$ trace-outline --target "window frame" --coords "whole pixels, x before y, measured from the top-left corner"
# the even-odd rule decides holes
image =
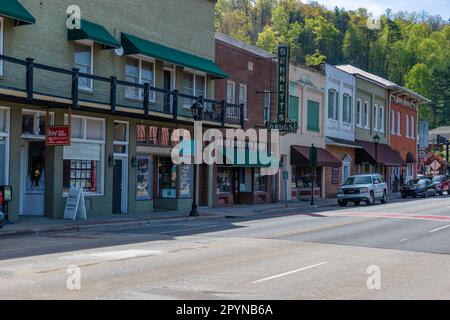
[[[77,46],[81,46],[88,47],[90,50],[90,73],[87,74],[93,75],[94,73],[94,43],[90,41],[84,41],[80,40],[75,42],[74,51],[74,67],[77,68],[77,65],[85,66],[86,67],[87,66],[76,62]],[[92,79],[86,79],[89,80],[90,86],[88,87],[84,87],[79,84],[78,89],[82,91],[91,92],[95,91],[94,90],[94,80]]]
[[[379,116],[379,108],[377,104],[374,104],[373,111],[373,130],[376,132],[380,131],[379,130],[378,126]]]
[[[391,110],[391,135],[395,135],[396,132],[395,127],[395,111],[393,110]]]
[[[398,110],[397,112],[397,135],[400,136],[401,136],[401,114]]]
[[[245,121],[249,121],[248,114],[248,85],[244,84],[239,84],[239,106],[241,103],[241,90],[244,89],[245,93],[244,114],[244,117]]]
[[[383,106],[379,106],[379,122],[380,120],[379,127],[379,132],[384,133],[385,131],[385,107]]]
[[[353,119],[352,112],[353,114],[352,104],[353,100],[351,95],[347,93],[344,93],[343,96],[343,115],[342,120],[344,124],[350,125],[353,123]],[[349,119],[345,119],[345,116],[349,117],[347,118]]]
[[[188,69],[184,69],[183,72],[183,83],[184,81],[184,77],[185,73],[191,74],[193,78],[193,86],[192,90],[193,92],[193,96],[197,97],[197,76],[205,77],[204,78],[204,89],[205,93],[203,97],[203,98],[207,99],[208,96],[207,91],[208,93],[207,82],[207,74],[205,73],[199,72],[195,70]],[[185,98],[183,100],[183,108],[186,109],[190,109],[192,105],[192,103],[191,99]],[[183,94],[185,89],[184,86],[184,82],[183,85]],[[186,102],[189,101],[189,103]]]
[[[156,60],[149,57],[145,57],[132,55],[125,58],[125,69],[124,71],[125,77],[126,79],[127,75],[127,63],[128,59],[138,60],[138,78],[139,84],[143,85],[144,83],[142,79],[142,66],[143,62],[151,63],[153,67],[152,70],[153,80],[152,78],[153,83],[151,86],[155,87],[156,81]],[[133,87],[127,87],[125,90],[125,98],[128,99],[140,101],[143,101],[144,97],[143,93],[143,89],[139,89],[139,97],[131,96],[128,95],[128,89],[130,88],[137,89]],[[151,91],[149,95],[149,102],[154,103],[156,102],[156,91]]]
[[[328,103],[332,102],[331,110],[329,105],[328,112],[328,120],[330,120],[338,122],[339,120],[339,99],[340,101],[339,93],[336,89],[332,88],[328,90],[328,95],[329,95],[328,99]],[[332,111],[332,115],[330,116],[329,112]],[[331,99],[330,97],[331,94]]]
[[[24,139],[32,139],[45,140],[46,138],[46,133],[43,134],[45,135],[40,135],[39,132],[39,116],[46,116],[46,111],[33,110],[29,109],[22,109],[21,114],[21,121],[22,121],[22,118],[23,114],[33,115],[33,134],[23,133],[22,131],[22,127],[21,128],[21,138]],[[50,118],[50,125],[54,125],[55,117],[55,116],[54,112],[49,112]]]
[[[369,101],[366,100],[364,103],[364,114],[365,116],[364,129],[370,130],[370,106]]]
[[[4,169],[5,181],[5,185],[8,185],[10,182],[10,175],[9,177],[10,171],[9,167],[10,163],[10,143],[11,121],[11,115],[10,108],[8,107],[0,106],[0,110],[4,110],[5,112],[5,129],[4,131],[0,131],[0,139],[5,139],[5,165]]]
[[[128,158],[129,150],[129,141],[130,143],[129,135],[130,137],[129,130],[129,122],[120,120],[114,120],[114,124],[112,125],[119,124],[125,124],[126,128],[126,132],[125,141],[118,141],[114,139],[113,140],[113,151],[115,146],[124,146],[126,151],[125,153],[113,153],[113,156],[122,157],[127,156]]]
[[[226,102],[229,104],[236,104],[236,84],[235,82],[231,80],[227,80],[226,93]],[[228,93],[229,85],[232,85],[233,87],[233,98],[231,103],[228,98],[229,98]]]
[[[4,18],[0,16],[0,55],[3,55],[4,53]],[[3,76],[4,70],[4,61],[2,60],[0,60],[0,76]]]
[[[356,113],[357,119],[357,127],[359,128],[363,128],[363,122],[362,124],[363,116],[363,104],[361,99],[357,99],[357,115]]]
[[[409,125],[410,119],[409,115],[406,114],[405,117],[406,115],[405,130],[405,136],[406,138],[410,138],[410,132],[409,128],[410,124]]]
[[[101,181],[98,183],[100,191],[94,192],[84,192],[85,195],[90,197],[101,196],[105,196],[105,182],[106,160],[106,119],[86,116],[72,115],[72,118],[82,119],[82,126],[83,138],[71,138],[72,142],[78,143],[82,143],[97,144],[101,145],[100,164],[99,168],[96,169],[100,171],[100,177]],[[89,120],[100,121],[102,124],[102,134],[103,140],[87,139],[87,121]],[[65,125],[68,125],[68,114],[64,114],[64,121]],[[68,197],[68,192],[63,192],[63,197]],[[64,159],[64,155],[61,161],[68,160],[73,160],[71,159]]]
[[[320,123],[320,103],[316,101],[311,100],[307,100],[307,131],[316,133],[320,133],[321,132]],[[309,114],[310,108],[309,108],[311,103],[318,106],[317,111],[318,112],[317,119],[317,128],[313,128],[310,124],[309,119],[310,119]]]
[[[415,132],[416,134],[415,130],[416,132],[415,127],[415,120],[414,116],[411,116],[411,139],[415,140]]]
[[[264,92],[263,99],[263,103],[264,113],[263,115],[265,123],[269,123],[271,119],[271,95],[270,91],[266,90]],[[268,102],[268,105],[265,103]],[[265,99],[269,98],[268,99],[268,100]]]

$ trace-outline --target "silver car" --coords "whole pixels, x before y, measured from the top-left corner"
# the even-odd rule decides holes
[[[357,175],[349,177],[345,183],[339,188],[337,197],[339,206],[344,207],[351,202],[358,206],[361,202],[365,202],[368,205],[375,205],[376,200],[380,200],[384,205],[388,200],[388,191],[387,184],[383,181],[383,177],[378,174],[368,174],[366,175]]]

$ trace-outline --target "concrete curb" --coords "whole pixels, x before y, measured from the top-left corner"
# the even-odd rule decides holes
[[[4,228],[0,231],[0,238],[9,238],[22,236],[29,235],[37,235],[54,233],[58,232],[62,232],[77,231],[94,229],[99,228],[109,228],[128,226],[139,226],[146,225],[150,223],[161,222],[176,222],[191,221],[216,218],[219,216],[209,215],[210,214],[197,217],[180,217],[166,218],[154,219],[156,218],[148,219],[144,219],[133,221],[118,222],[114,222],[108,221],[104,223],[68,225],[60,226],[50,226],[47,228],[33,228],[7,232]]]

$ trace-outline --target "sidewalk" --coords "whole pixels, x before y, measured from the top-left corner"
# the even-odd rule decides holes
[[[160,222],[171,222],[194,221],[199,219],[224,218],[242,218],[301,208],[311,208],[336,207],[336,199],[318,199],[315,206],[311,207],[309,201],[296,201],[288,203],[288,208],[282,203],[255,205],[244,205],[228,207],[214,208],[199,208],[200,217],[189,217],[189,211],[173,211],[155,212],[147,214],[114,215],[89,217],[87,221],[76,220],[78,221],[59,220],[42,217],[34,217],[24,216],[20,218],[20,222],[9,225],[5,225],[3,229],[0,229],[0,237],[7,237],[34,234],[42,234],[54,232],[78,231],[106,226],[137,226]]]

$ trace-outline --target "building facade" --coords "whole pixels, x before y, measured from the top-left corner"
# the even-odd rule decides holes
[[[206,108],[204,127],[241,128],[238,106],[223,105],[214,101],[214,81],[227,75],[215,64],[214,15],[215,1],[199,0],[170,0],[161,2],[136,0],[126,2],[114,1],[78,1],[81,11],[81,22],[74,28],[68,28],[67,8],[74,3],[67,0],[40,2],[29,0],[13,0],[10,7],[2,8],[0,19],[1,60],[0,95],[0,153],[1,185],[12,185],[13,198],[9,206],[10,220],[17,221],[21,215],[37,215],[60,219],[63,215],[69,188],[78,187],[84,190],[88,215],[102,215],[116,213],[145,213],[160,209],[178,209],[191,207],[193,191],[193,168],[189,165],[175,166],[171,160],[171,134],[174,129],[184,128],[191,131],[193,121],[190,107],[197,101],[203,102]],[[46,145],[46,130],[49,125],[70,125],[71,129],[71,146],[55,147]],[[211,205],[212,171],[207,171],[197,194],[206,194],[207,202]],[[234,117],[226,117],[230,113],[238,114]],[[193,20],[192,16],[202,17]]]
[[[356,120],[361,114],[356,115],[356,83],[355,76],[345,72],[333,66],[326,64],[325,69],[327,85],[326,90],[326,100],[327,104],[325,117],[326,121],[326,147],[329,152],[341,162],[340,167],[334,168],[327,168],[325,176],[327,197],[335,197],[341,184],[346,181],[348,177],[356,173],[355,156],[355,149],[361,148],[355,141]]]
[[[282,159],[282,166],[281,171],[288,173],[288,184],[280,178],[279,199],[297,200],[310,198],[313,189],[316,197],[326,197],[326,180],[325,176],[327,168],[338,168],[342,164],[326,150],[326,143],[325,130],[326,122],[324,121],[326,101],[326,77],[323,69],[316,69],[290,64],[290,92],[288,114],[289,121],[298,122],[298,131],[294,134],[290,134],[280,137],[280,148]],[[309,153],[312,145],[318,148],[318,166],[314,173],[309,163]]]
[[[223,101],[232,104],[244,105],[244,115],[243,129],[266,130],[274,114],[276,79],[277,73],[275,56],[263,50],[232,38],[222,33],[216,33],[216,62],[228,75],[227,79],[217,80],[215,84],[216,100]],[[264,176],[263,166],[253,165],[224,165],[216,166],[214,173],[215,178],[213,190],[214,206],[222,206],[236,204],[249,204],[266,203],[274,201],[276,197],[275,188],[275,176]],[[267,151],[270,145],[266,145]]]

